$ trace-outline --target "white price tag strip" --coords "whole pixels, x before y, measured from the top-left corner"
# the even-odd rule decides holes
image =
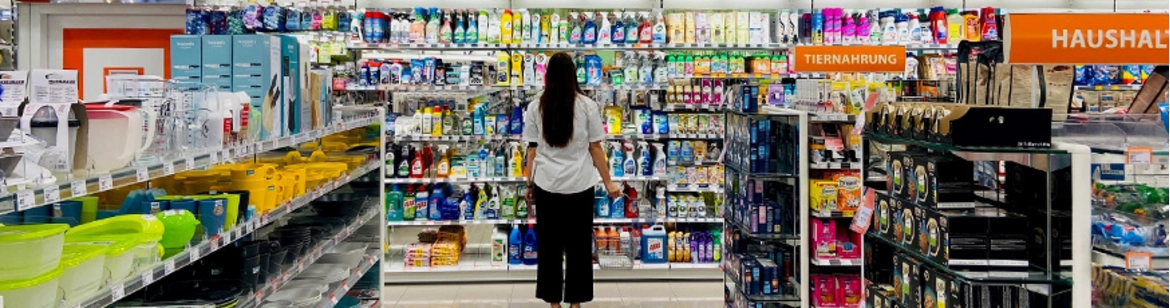
[[[143,283],[144,286],[149,285],[154,283],[154,277],[153,270],[148,270],[143,272],[141,276]]]
[[[163,163],[164,175],[171,175],[175,174],[175,166],[173,162],[165,162]]]
[[[125,297],[125,293],[124,286],[119,283],[114,285],[111,288],[111,294],[113,298],[115,301],[124,297]]]
[[[173,260],[167,260],[164,264],[164,275],[168,275],[174,272],[175,270],[175,264]]]
[[[82,196],[88,194],[86,180],[77,180],[71,182],[71,189],[72,197],[77,197]]]
[[[56,203],[61,199],[59,187],[55,184],[47,186],[43,189],[43,195],[44,203]]]
[[[104,191],[113,189],[113,183],[112,176],[108,174],[104,174],[106,175],[101,175],[99,178],[99,189],[100,191]]]
[[[149,174],[148,169],[144,167],[141,167],[136,169],[136,178],[138,182],[143,182],[149,179]]]
[[[22,211],[31,208],[35,203],[35,196],[34,191],[30,190],[24,190],[16,192],[16,211]]]

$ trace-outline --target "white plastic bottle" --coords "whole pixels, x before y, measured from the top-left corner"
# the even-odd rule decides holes
[[[598,17],[600,20],[600,25],[598,29],[597,38],[597,44],[612,44],[612,37],[611,39],[612,32],[612,26],[607,14],[603,12],[599,12]]]

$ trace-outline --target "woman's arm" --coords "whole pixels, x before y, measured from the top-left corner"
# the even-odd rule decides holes
[[[602,179],[602,183],[604,184],[610,197],[619,197],[622,193],[619,186],[613,182],[611,176],[606,159],[606,156],[602,146],[602,142],[598,141],[599,142],[590,142],[589,151],[594,165]]]
[[[534,184],[534,172],[536,156],[536,146],[530,145],[527,149],[526,157],[528,158],[526,164],[525,168],[524,175],[526,179],[527,186],[532,187]]]

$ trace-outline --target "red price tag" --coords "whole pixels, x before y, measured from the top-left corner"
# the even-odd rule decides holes
[[[850,226],[850,230],[863,235],[869,227],[872,221],[871,218],[874,208],[875,191],[873,189],[865,188],[863,195],[863,200],[858,210],[854,213],[853,220]]]

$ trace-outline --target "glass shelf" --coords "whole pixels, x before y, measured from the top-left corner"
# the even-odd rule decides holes
[[[801,236],[797,234],[769,233],[757,233],[747,232],[748,229],[746,225],[731,218],[726,218],[725,223],[733,226],[740,231],[740,233],[749,238],[759,240],[779,242],[794,246],[800,245],[801,241]]]
[[[867,244],[877,242],[896,248],[900,252],[913,258],[921,264],[934,268],[953,276],[978,284],[1072,284],[1071,278],[1065,277],[1058,270],[1054,270],[1049,277],[1042,271],[1032,269],[1024,271],[979,271],[951,269],[948,265],[935,261],[915,250],[909,249],[890,240],[867,232],[865,238]]]
[[[867,140],[882,143],[893,143],[911,145],[922,147],[935,150],[958,152],[983,153],[1018,153],[1041,154],[1070,154],[1066,151],[1052,148],[1034,148],[1012,147],[975,147],[948,145],[939,143],[917,140],[877,133],[867,132],[862,135]]]

